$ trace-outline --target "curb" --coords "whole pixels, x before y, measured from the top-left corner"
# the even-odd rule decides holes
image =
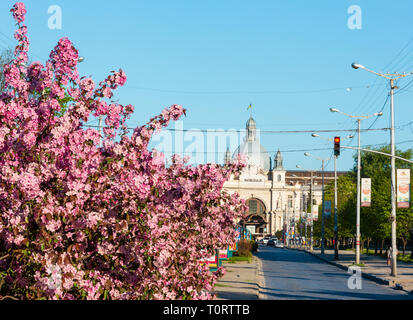
[[[362,277],[373,281],[380,284],[386,285],[396,290],[401,290],[413,295],[413,291],[409,291],[403,288],[404,287],[400,284],[395,282],[395,280],[389,280],[378,277],[368,273],[362,272]],[[287,247],[286,249],[290,250],[301,251],[311,255],[329,264],[337,267],[343,270],[348,271],[349,267],[340,264],[335,262],[330,261],[324,258],[318,254],[316,254],[306,249],[302,250],[300,249]]]
[[[256,258],[256,273],[257,291],[257,299],[260,300],[264,300],[262,294],[262,290],[265,286],[265,281],[263,276],[262,267],[262,263],[261,259],[257,256],[255,256]]]

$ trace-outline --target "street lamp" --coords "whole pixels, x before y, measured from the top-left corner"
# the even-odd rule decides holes
[[[360,264],[360,209],[361,193],[360,182],[361,161],[360,138],[360,129],[361,121],[375,116],[381,116],[384,114],[381,112],[375,113],[371,115],[363,116],[356,116],[347,114],[335,108],[330,108],[330,111],[340,113],[349,117],[357,119],[358,129],[358,150],[357,173],[357,205],[356,228],[356,264]]]
[[[308,157],[312,157],[318,160],[322,161],[322,239],[321,250],[321,254],[324,254],[325,249],[324,240],[325,242],[325,237],[324,214],[324,165],[325,161],[328,161],[332,159],[330,158],[320,158],[313,155],[307,152],[303,154]]]
[[[312,252],[313,248],[313,208],[312,210],[313,203],[313,179],[318,178],[318,176],[313,176],[313,170],[309,170],[301,167],[300,165],[296,165],[297,169],[302,169],[308,172],[310,172],[310,178],[306,177],[301,177],[304,179],[310,179],[310,222],[311,220],[310,227],[310,249]],[[307,211],[306,213],[305,236],[307,242]],[[298,176],[294,175],[292,175],[296,177]]]
[[[390,142],[391,146],[391,211],[392,233],[392,258],[391,275],[397,278],[397,250],[396,227],[396,179],[395,156],[395,141],[394,118],[394,89],[399,88],[393,84],[396,79],[403,78],[413,74],[413,72],[399,74],[395,73],[389,73],[385,74],[376,72],[356,63],[352,63],[352,66],[355,70],[360,68],[364,70],[389,80],[390,84],[390,91],[391,101],[390,103],[391,119]]]
[[[335,237],[334,244],[335,256],[335,260],[339,260],[338,247],[338,218],[337,211],[338,213],[337,206],[338,199],[337,194],[337,174],[336,165],[337,155],[334,155],[334,231]],[[329,141],[334,141],[334,139],[328,138],[323,137],[317,134],[312,134],[312,137],[316,137]],[[343,140],[347,139],[351,139],[355,136],[351,135],[347,135]]]

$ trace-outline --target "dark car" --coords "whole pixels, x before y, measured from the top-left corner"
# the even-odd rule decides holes
[[[274,239],[270,239],[269,241],[268,239],[267,246],[275,246],[275,242]]]

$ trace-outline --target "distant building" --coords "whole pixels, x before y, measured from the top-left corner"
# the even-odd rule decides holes
[[[230,193],[238,192],[247,203],[249,210],[247,218],[241,223],[257,237],[274,234],[279,230],[292,231],[294,225],[302,218],[307,218],[310,222],[310,215],[305,213],[310,205],[310,187],[311,173],[306,171],[285,171],[282,154],[279,150],[274,157],[273,165],[269,154],[260,143],[255,120],[251,116],[246,124],[246,136],[243,142],[235,151],[232,156],[228,148],[223,162],[228,162],[237,157],[240,152],[247,157],[247,166],[238,178],[233,177],[224,184],[224,189]],[[318,218],[318,207],[322,202],[322,181],[321,172],[314,172],[313,177],[313,212],[314,219]],[[325,185],[334,180],[334,172],[324,171],[324,181]],[[347,172],[337,172],[337,177],[344,174]]]

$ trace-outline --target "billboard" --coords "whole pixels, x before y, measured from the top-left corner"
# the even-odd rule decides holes
[[[410,169],[397,169],[397,208],[409,208],[410,200]]]
[[[370,207],[371,205],[371,179],[369,178],[362,178],[361,181],[361,207]]]

